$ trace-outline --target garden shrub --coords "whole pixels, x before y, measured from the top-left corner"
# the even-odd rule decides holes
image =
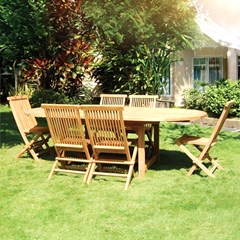
[[[196,89],[186,89],[185,91],[184,89],[183,99],[183,103],[185,108],[187,108],[201,110],[204,108],[204,96],[203,92],[200,91]]]
[[[68,96],[63,93],[55,91],[51,89],[47,89],[40,91],[35,91],[31,97],[30,98],[30,102],[32,107],[40,107],[42,103],[61,104],[87,104],[92,103],[93,99],[92,93],[91,89],[84,87],[83,89],[82,87],[82,91],[79,95],[69,96]]]
[[[234,104],[230,112],[230,116],[240,117],[240,81],[235,81],[227,80],[219,84],[218,82],[214,85],[208,87],[206,92],[205,95],[205,105],[206,111],[210,113],[214,116],[218,116],[220,115],[222,111],[222,107],[226,102],[230,100],[234,100]]]
[[[227,80],[222,82],[217,82],[211,86],[206,86],[205,92],[200,91],[202,90],[192,89],[187,90],[184,92],[183,99],[184,107],[194,109],[203,110],[207,112],[209,116],[215,117],[219,117],[222,111],[223,107],[226,102],[230,100],[234,100],[233,106],[229,114],[230,117],[240,117],[240,81],[235,81]]]

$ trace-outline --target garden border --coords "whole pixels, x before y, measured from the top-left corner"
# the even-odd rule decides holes
[[[233,129],[240,130],[240,119],[234,119],[228,118],[227,120],[226,118],[225,124],[224,122],[223,128],[228,128]],[[215,126],[215,125],[218,120],[217,118],[205,117],[207,118],[205,118],[194,120],[191,122],[194,123],[204,125],[211,126]]]

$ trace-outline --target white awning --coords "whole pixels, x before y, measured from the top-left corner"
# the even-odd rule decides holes
[[[199,26],[202,32],[216,42],[223,46],[240,50],[240,38],[232,33],[226,29],[220,26],[214,22],[209,18],[205,16],[200,16],[200,14],[197,18],[197,23]]]
[[[197,22],[202,32],[216,42],[222,45],[227,47],[236,49],[240,49],[240,22],[238,21],[240,9],[240,0],[191,0],[197,11]]]

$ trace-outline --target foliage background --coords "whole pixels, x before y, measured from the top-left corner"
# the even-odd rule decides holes
[[[183,101],[184,107],[192,109],[204,110],[204,111],[208,112],[209,116],[219,117],[226,102],[232,100],[234,101],[233,107],[231,109],[229,115],[231,117],[240,117],[240,81],[224,80],[226,81],[215,82],[215,84],[211,86],[212,85],[205,85],[205,90],[201,89],[189,89],[185,90],[183,97]]]
[[[198,29],[194,19],[196,13],[187,0],[176,1],[178,0],[162,1],[152,0],[148,1],[144,0],[126,0],[122,1],[116,0],[111,1],[103,0],[90,1],[86,0],[82,6],[87,15],[93,19],[94,25],[97,32],[97,39],[99,43],[99,51],[102,56],[102,60],[95,70],[94,75],[100,87],[106,92],[124,92],[130,94],[156,94],[161,95],[163,86],[166,85],[166,72],[169,70],[170,64],[178,59],[178,51],[183,49],[200,45],[202,37]]]
[[[91,23],[86,20],[83,13],[80,10],[81,1],[61,0],[43,0],[39,1],[33,0],[23,0],[9,1],[1,0],[0,15],[0,53],[3,59],[2,64],[9,70],[16,68],[20,70],[21,82],[24,83],[28,81],[34,82],[37,90],[48,89],[52,89],[68,96],[77,96],[82,93],[82,81],[89,70],[89,66],[93,59],[91,41]]]
[[[188,0],[165,0],[161,1],[155,0],[128,0],[118,1],[98,0],[94,1],[86,0],[73,1],[69,0],[18,0],[14,1],[0,0],[0,55],[4,66],[10,69],[15,68],[20,68],[20,73],[23,81],[34,81],[38,90],[51,88],[68,96],[77,96],[82,93],[83,81],[86,77],[96,82],[103,92],[123,92],[131,94],[161,94],[163,86],[167,84],[168,74],[170,64],[178,59],[178,51],[184,48],[199,45],[202,37],[194,20],[195,11]]]

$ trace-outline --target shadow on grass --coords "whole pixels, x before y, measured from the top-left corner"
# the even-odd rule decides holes
[[[18,129],[14,118],[12,112],[0,112],[0,121],[1,125],[0,132],[0,147],[3,148],[11,148],[19,145],[24,144],[23,140]],[[51,155],[47,153],[39,157],[42,159],[51,161],[54,160],[55,156],[51,156]],[[29,153],[25,153],[20,157],[23,158],[32,158],[30,154]],[[42,125],[44,125],[44,121],[43,123],[39,123]],[[53,151],[54,152],[55,152],[54,148]]]
[[[176,123],[161,123],[161,131],[164,132],[164,139],[161,140],[164,140],[175,139],[180,136],[186,133],[193,136],[210,137],[211,135],[214,127],[191,123],[185,124],[187,125]],[[240,132],[234,132],[230,130],[232,129],[226,130],[228,129],[222,129],[219,134],[218,140],[222,140],[231,139],[239,140],[240,138]],[[178,135],[175,134],[177,133]]]
[[[39,156],[38,157],[40,161],[47,161],[54,162],[56,156],[54,155],[52,155],[48,152],[45,153]],[[25,159],[27,160],[32,159],[32,161],[35,161],[29,152],[25,152],[22,156],[20,156],[21,159]],[[53,152],[55,152],[55,149],[52,147]],[[17,151],[16,154],[18,153]]]
[[[179,151],[169,150],[161,149],[160,152],[159,161],[158,161],[151,166],[151,169],[156,170],[171,170],[175,169],[180,170],[178,169],[186,168],[186,169],[192,166],[192,163],[190,159],[183,153]]]
[[[160,150],[160,152],[159,161],[158,161],[151,166],[151,170],[159,171],[163,170],[168,171],[175,170],[186,169],[186,175],[188,171],[193,164],[191,159],[184,153],[179,151],[171,150],[167,150],[163,149],[165,150]],[[197,168],[194,172],[193,174],[196,174],[202,177],[207,177],[200,168]],[[209,162],[204,162],[204,164],[208,169],[211,165],[211,163]]]
[[[18,145],[23,142],[23,141],[20,134],[16,124],[13,116],[11,112],[0,112],[0,116],[1,126],[0,130],[1,138],[1,142],[0,140],[1,147],[8,148]]]

